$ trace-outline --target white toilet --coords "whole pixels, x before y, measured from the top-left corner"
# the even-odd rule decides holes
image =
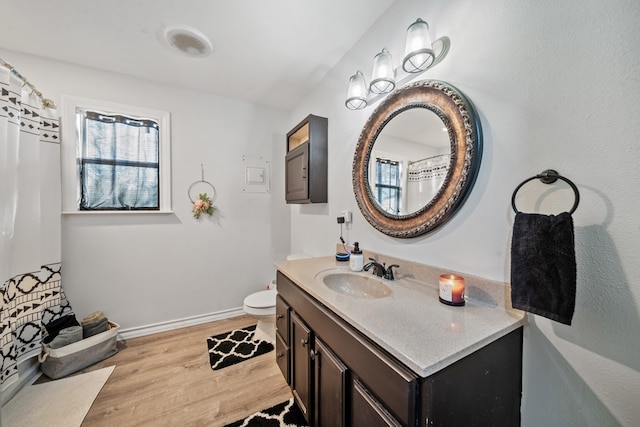
[[[270,289],[251,294],[244,299],[244,304],[243,308],[246,313],[257,318],[258,322],[253,339],[271,342],[275,342],[275,316],[276,308],[275,308],[277,289]]]
[[[273,282],[270,289],[253,293],[246,297],[244,300],[243,310],[248,314],[257,318],[258,320],[253,339],[266,341],[271,343],[275,342],[275,327],[276,299],[277,291]],[[286,256],[288,261],[299,259],[310,258],[310,256],[305,254],[294,254]]]

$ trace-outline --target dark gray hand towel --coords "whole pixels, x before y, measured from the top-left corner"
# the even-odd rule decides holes
[[[74,314],[69,314],[52,321],[49,324],[45,325],[46,333],[43,339],[44,344],[48,344],[54,340],[61,330],[69,327],[76,326],[80,326]]]
[[[530,214],[518,212],[515,217],[512,240],[511,255],[511,298],[513,307],[546,317],[567,325],[571,324],[575,306],[576,286],[576,266],[573,222],[570,214],[565,212],[556,216],[552,215]]]
[[[82,327],[78,326],[74,326],[66,328],[59,331],[58,335],[49,343],[50,348],[57,349],[68,345],[83,339],[83,331]]]
[[[89,322],[82,322],[83,335],[85,339],[86,338],[109,330],[109,325],[107,317],[103,317]]]

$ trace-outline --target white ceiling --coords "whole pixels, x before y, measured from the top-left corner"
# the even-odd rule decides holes
[[[46,0],[4,1],[0,10],[5,19],[0,27],[0,47],[7,49],[143,78],[162,83],[202,90],[220,95],[243,99],[275,108],[290,109],[326,74],[395,0]],[[170,25],[185,25],[195,28],[210,38],[215,52],[206,58],[192,58],[175,53],[162,44],[159,34]]]

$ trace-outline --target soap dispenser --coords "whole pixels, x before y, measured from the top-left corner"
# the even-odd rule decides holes
[[[350,258],[350,269],[354,271],[362,271],[364,263],[364,258],[362,252],[359,247],[359,242],[354,242],[354,247],[351,253]]]

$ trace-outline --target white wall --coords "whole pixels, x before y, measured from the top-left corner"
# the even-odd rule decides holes
[[[284,202],[282,163],[288,115],[284,112],[261,107],[245,102],[157,84],[124,76],[1,50],[2,58],[12,63],[48,97],[60,104],[61,94],[167,111],[171,113],[172,137],[172,193],[174,214],[112,215],[63,215],[62,236],[63,286],[78,318],[100,309],[126,329],[240,308],[245,296],[266,286],[276,276],[272,261],[283,260],[289,249],[289,211]],[[271,192],[267,194],[241,193],[242,155],[252,158],[263,158],[272,161]],[[218,194],[215,204],[219,210],[212,219],[196,220],[191,217],[191,205],[187,191],[190,185],[201,178],[201,162],[205,169],[205,179],[214,185]]]
[[[312,95],[298,105],[289,120],[292,125],[309,112],[329,118],[329,204],[291,207],[291,249],[317,255],[333,254],[340,230],[335,219],[344,208],[354,211],[352,228],[345,237],[366,249],[502,281],[509,281],[511,228],[514,215],[510,205],[512,191],[523,180],[552,167],[578,184],[582,199],[574,216],[578,270],[577,304],[572,326],[564,326],[532,314],[525,335],[523,418],[524,426],[571,426],[638,425],[640,418],[640,326],[638,311],[640,300],[640,229],[638,222],[640,176],[638,138],[640,127],[638,99],[640,92],[640,4],[635,0],[528,1],[474,0],[437,1],[399,0],[351,50]],[[430,23],[433,37],[448,35],[451,40],[451,51],[442,63],[426,74],[426,78],[445,80],[462,90],[474,102],[482,121],[485,147],[480,173],[474,189],[461,211],[435,234],[407,240],[389,238],[375,231],[359,213],[351,187],[351,162],[358,136],[371,108],[355,113],[343,107],[349,76],[359,69],[369,74],[373,56],[386,45],[397,63],[402,55],[405,28],[419,16]],[[557,213],[571,208],[574,193],[559,184],[552,189],[533,182],[523,189],[519,210]]]

